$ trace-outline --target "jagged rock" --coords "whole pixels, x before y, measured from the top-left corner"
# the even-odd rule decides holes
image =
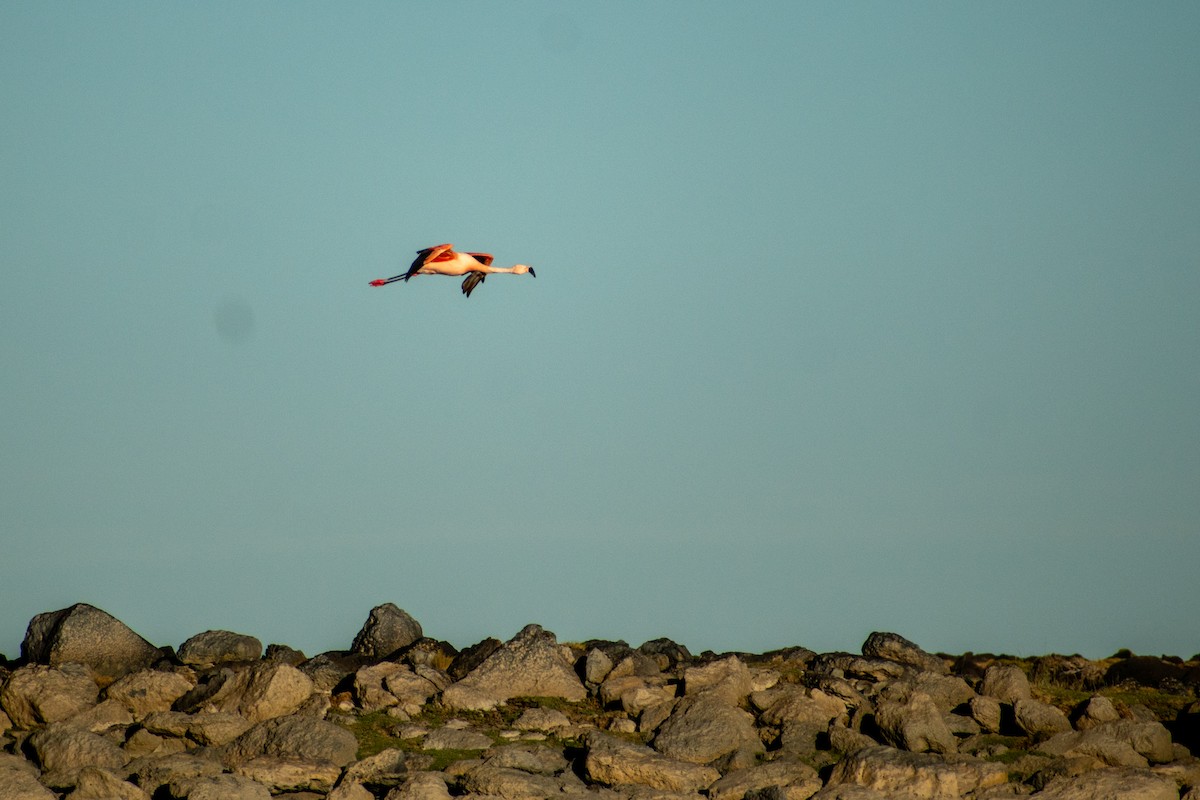
[[[1013,705],[1018,700],[1028,700],[1032,698],[1028,677],[1019,667],[1011,665],[993,665],[987,668],[979,688],[979,694],[995,698],[1001,702]]]
[[[513,727],[518,730],[531,731],[543,731],[547,732],[571,726],[571,720],[559,710],[539,707],[526,709],[514,722]]]
[[[981,727],[985,732],[996,733],[1001,730],[1002,716],[1002,710],[1000,701],[993,697],[978,695],[969,700],[969,707],[971,716]]]
[[[39,782],[35,771],[11,766],[4,761],[0,761],[0,800],[57,800],[58,795],[48,789]]]
[[[879,703],[875,715],[876,724],[885,741],[901,749],[916,753],[932,752],[937,753],[952,753],[956,751],[957,744],[940,711],[929,696],[920,692],[913,692],[905,702],[886,700]]]
[[[232,741],[252,727],[253,723],[239,714],[222,712],[192,715],[187,724],[186,735],[191,739],[204,746],[219,746]]]
[[[384,679],[394,672],[409,671],[405,665],[389,661],[386,661],[362,667],[354,673],[353,690],[356,702],[364,713],[370,713],[396,705],[400,702],[384,685]]]
[[[783,797],[797,797],[806,798],[822,788],[822,782],[812,767],[799,761],[784,759],[779,759],[750,767],[730,772],[713,783],[707,790],[709,800],[741,800],[749,794],[774,787],[780,790],[791,790],[778,792]]]
[[[584,760],[585,777],[594,782],[610,786],[640,785],[662,790],[681,792],[697,792],[710,785],[720,777],[720,773],[711,767],[681,761],[664,756],[647,747],[635,744],[594,730],[585,737],[586,752]]]
[[[151,670],[143,670],[122,677],[107,687],[104,694],[107,698],[119,702],[132,713],[135,720],[139,721],[152,711],[168,711],[173,703],[193,688],[196,682],[176,672],[166,672]]]
[[[834,721],[829,725],[827,733],[830,746],[833,751],[844,754],[856,752],[867,747],[876,746],[880,743],[860,732],[846,727]]]
[[[243,776],[264,785],[273,793],[304,791],[308,790],[327,793],[341,774],[341,768],[328,761],[280,757],[276,756],[260,756],[237,765],[233,770],[234,774]]]
[[[1062,711],[1052,706],[1033,699],[1017,699],[1013,705],[1014,715],[1017,726],[1034,740],[1040,740],[1054,735],[1072,730],[1070,722]]]
[[[598,685],[605,680],[614,667],[614,660],[606,651],[598,647],[592,647],[587,653],[584,663],[584,678],[587,683],[593,685]]]
[[[1085,730],[1103,724],[1120,720],[1120,715],[1110,699],[1102,695],[1095,695],[1078,706],[1074,714],[1074,725],[1077,730]]]
[[[560,750],[536,744],[512,744],[494,748],[485,758],[484,763],[490,766],[517,769],[528,773],[551,776],[561,774],[569,769],[570,764]]]
[[[428,772],[417,772],[408,777],[403,783],[390,791],[386,796],[385,800],[448,800],[451,796],[448,790],[445,778],[442,773]]]
[[[260,640],[253,636],[222,630],[209,630],[193,636],[181,644],[176,655],[182,663],[193,666],[206,667],[229,662],[256,661],[262,656],[262,645]]]
[[[355,762],[346,767],[341,783],[369,783],[377,785],[396,785],[401,781],[408,770],[408,758],[404,751],[394,748],[386,748],[378,753]]]
[[[180,698],[174,705],[174,709],[191,713],[200,711],[211,712],[222,711],[241,714],[253,723],[295,712],[315,689],[311,679],[297,668],[278,662],[262,662],[240,671],[223,668]]]
[[[872,632],[862,646],[863,656],[885,659],[912,666],[918,670],[942,674],[949,673],[949,668],[942,659],[926,652],[914,643],[895,633],[881,632]]]
[[[848,755],[834,767],[828,781],[829,785],[856,784],[876,790],[889,797],[909,795],[920,798],[956,798],[968,793],[1002,785],[1007,782],[1007,766],[962,756],[948,756],[907,752],[883,746],[864,749]]]
[[[270,800],[271,795],[267,787],[249,778],[230,774],[183,778],[170,781],[169,788],[170,795],[177,800]]]
[[[300,664],[298,668],[313,681],[315,690],[319,692],[332,692],[350,676],[356,673],[358,669],[370,662],[366,656],[340,651],[331,651],[315,656]]]
[[[478,731],[445,727],[433,731],[424,737],[421,747],[426,750],[485,750],[493,745],[492,738]]]
[[[41,725],[61,721],[84,711],[97,703],[99,688],[86,669],[78,664],[66,664],[61,668],[38,665],[28,665],[13,672],[0,690],[0,703],[15,728],[28,730]]]
[[[449,678],[432,666],[419,665],[415,668],[402,664],[402,669],[387,673],[383,682],[386,689],[396,700],[401,710],[410,715],[417,715],[424,704],[436,694],[450,685]]]
[[[423,632],[419,623],[407,613],[391,603],[385,603],[372,609],[367,620],[353,641],[351,651],[371,658],[383,658],[423,637]]]
[[[811,665],[811,673],[829,675],[839,674],[849,678],[866,680],[877,683],[896,680],[907,676],[914,671],[912,666],[888,659],[845,653],[825,653],[815,657]]]
[[[117,769],[124,767],[128,760],[124,752],[109,739],[65,723],[53,723],[33,733],[28,741],[43,772],[42,782],[52,787],[73,787],[82,769],[86,767]]]
[[[668,757],[700,764],[707,764],[715,759],[744,747],[754,748],[761,752],[763,748],[754,726],[754,718],[746,712],[724,701],[720,696],[702,693],[695,697],[682,700],[671,715],[659,728],[652,742],[654,748]]]
[[[1106,768],[1086,772],[1080,775],[1060,778],[1053,780],[1034,796],[1039,800],[1110,800],[1116,798],[1123,800],[1179,800],[1179,789],[1173,780],[1140,770]]]
[[[941,711],[948,712],[970,702],[977,695],[967,682],[959,676],[921,672],[910,680],[911,690],[928,694]]]
[[[648,708],[673,700],[675,693],[674,688],[667,685],[664,677],[660,675],[649,678],[631,674],[619,677],[610,677],[601,684],[597,692],[602,704],[608,707],[619,705],[630,717],[635,717]]]
[[[465,677],[444,690],[441,703],[452,709],[473,710],[489,710],[512,697],[523,696],[559,697],[571,701],[582,701],[588,694],[553,634],[536,625],[529,625],[488,657]]]
[[[105,683],[129,673],[149,667],[162,656],[159,650],[107,612],[87,604],[80,603],[57,611],[38,614],[30,622],[21,647],[22,655],[28,662],[56,667],[70,663],[85,664]]]
[[[126,767],[126,771],[144,791],[153,796],[164,786],[175,780],[193,777],[220,775],[223,771],[222,765],[212,754],[200,751],[178,753],[162,756],[149,756],[136,759]]]
[[[121,704],[113,700],[105,700],[68,718],[63,721],[74,727],[80,728],[95,733],[102,733],[114,728],[125,728],[132,724],[134,720],[131,713]]]
[[[292,715],[275,718],[259,723],[231,742],[219,748],[219,756],[225,765],[231,768],[257,757],[266,755],[309,760],[325,760],[339,766],[345,766],[354,760],[358,745],[353,733],[332,723],[310,717]]]
[[[809,688],[794,684],[780,684],[767,690],[753,693],[750,698],[751,705],[760,711],[760,722],[770,725],[781,725],[787,722],[808,722],[825,727],[832,720],[847,720],[847,707],[843,700],[829,695],[819,689]]]
[[[66,796],[64,800],[150,800],[150,795],[140,788],[122,779],[109,770],[93,767],[86,767],[79,772],[76,788]],[[0,798],[4,793],[0,792]]]
[[[698,666],[689,666],[683,670],[683,684],[685,696],[695,695],[701,692],[715,693],[722,701],[732,705],[742,702],[753,691],[753,681],[750,671],[744,662],[735,656],[729,657]]]
[[[458,786],[469,795],[504,798],[508,800],[541,800],[545,798],[558,796],[571,789],[584,790],[583,784],[570,771],[558,776],[534,774],[518,769],[492,765],[485,763],[468,769],[459,779]]]
[[[305,654],[301,651],[284,644],[273,643],[268,644],[263,655],[263,659],[269,661],[277,661],[288,664],[292,666],[298,666],[306,660]]]
[[[327,796],[326,800],[375,800],[375,795],[364,787],[362,784],[354,782],[347,782],[343,780]]]
[[[1087,755],[1095,757],[1112,766],[1135,767],[1145,767],[1152,763],[1167,763],[1174,760],[1175,756],[1170,734],[1162,724],[1155,722],[1122,721],[1100,724],[1082,731],[1061,733],[1039,744],[1038,750],[1053,755]]]
[[[909,800],[913,796],[906,794],[894,794],[887,796],[870,788],[853,784],[842,784],[840,785],[830,785],[813,795],[809,800]]]
[[[667,638],[658,638],[644,643],[637,648],[638,652],[650,657],[655,661],[662,672],[674,667],[678,664],[692,661],[692,656],[686,647]]]

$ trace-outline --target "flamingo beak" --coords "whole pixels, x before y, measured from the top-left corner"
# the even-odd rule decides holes
[[[530,266],[529,273],[530,275],[536,278],[536,274],[533,268],[531,267]]]

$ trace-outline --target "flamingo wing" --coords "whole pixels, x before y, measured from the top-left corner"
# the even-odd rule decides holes
[[[486,274],[482,272],[470,272],[464,280],[462,286],[462,293],[468,298],[475,287],[484,282]]]
[[[417,257],[412,263],[408,272],[405,277],[405,280],[418,273],[421,268],[426,264],[430,262],[445,261],[452,260],[455,255],[452,244],[447,243],[423,249],[418,252]]]
[[[493,254],[481,253],[475,253],[474,252],[465,254],[474,258],[486,266],[491,266],[494,259]]]

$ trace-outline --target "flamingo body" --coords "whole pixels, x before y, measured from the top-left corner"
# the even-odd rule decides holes
[[[465,296],[469,297],[474,288],[483,282],[488,274],[500,273],[517,274],[529,274],[536,278],[536,274],[532,268],[526,265],[519,264],[506,268],[492,266],[493,258],[492,254],[454,251],[452,244],[446,243],[420,250],[406,273],[386,279],[377,279],[370,282],[371,286],[381,286],[397,281],[408,281],[413,275],[432,274],[455,276],[467,276],[462,284],[462,291]]]

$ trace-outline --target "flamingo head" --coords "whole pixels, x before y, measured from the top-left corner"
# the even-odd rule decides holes
[[[536,278],[536,274],[533,268],[529,266],[521,264],[518,264],[513,267],[513,274],[523,274],[527,273]]]

